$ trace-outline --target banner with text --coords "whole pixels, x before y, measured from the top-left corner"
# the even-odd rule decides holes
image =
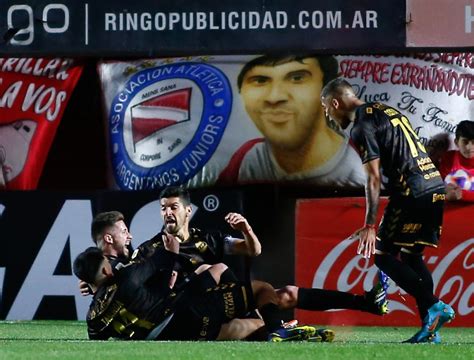
[[[30,190],[36,188],[53,139],[65,108],[82,71],[82,66],[71,59],[15,58],[0,58],[0,189],[15,190]]]
[[[415,131],[436,162],[440,154],[448,148],[453,146],[453,139],[457,123],[463,120],[474,119],[474,109],[472,100],[474,99],[474,55],[470,53],[419,53],[405,56],[382,55],[364,56],[342,56],[338,57],[341,75],[353,85],[358,96],[366,102],[377,101],[384,102],[398,109],[408,117]]]
[[[1,0],[0,5],[0,32],[5,40],[0,43],[0,53],[16,55],[47,54],[56,56],[135,57],[193,55],[202,55],[204,51],[214,54],[240,54],[301,49],[307,51],[322,50],[357,50],[367,48],[390,49],[405,48],[405,0],[394,0],[390,2],[363,0],[352,2],[344,0],[274,0],[270,1],[262,0],[180,0],[168,1],[146,0],[137,1],[121,0],[90,1],[86,0],[63,1],[51,0]]]
[[[474,38],[474,0],[455,1],[445,0],[407,0],[406,4],[407,8],[406,47],[437,47],[444,48],[463,47],[472,47]]]
[[[339,73],[352,84],[362,100],[385,102],[397,108],[409,117],[416,132],[436,161],[440,153],[451,146],[456,124],[463,119],[474,118],[474,109],[471,100],[474,96],[472,55],[467,53],[438,53],[400,56],[319,56],[308,54],[289,56],[210,56],[99,63],[110,142],[113,187],[125,190],[158,189],[168,185],[185,184],[190,187],[260,183],[295,183],[316,186],[363,188],[365,176],[360,159],[348,141],[348,136],[326,120],[320,101],[321,87]]]
[[[344,199],[319,199],[298,201],[296,212],[296,251],[295,266],[296,284],[301,287],[312,287],[330,289],[361,294],[371,289],[377,278],[377,268],[373,263],[373,259],[366,259],[356,254],[357,240],[347,237],[363,224],[365,204],[365,198],[346,198]],[[474,215],[474,205],[448,203],[445,213],[442,238],[438,249],[425,249],[425,260],[433,276],[435,295],[453,306],[457,315],[451,326],[474,326],[474,269],[472,256],[474,252],[474,229],[468,219],[472,219]],[[340,325],[419,326],[420,322],[414,299],[391,281],[388,293],[390,313],[383,317],[355,311],[345,310],[314,312],[297,310],[296,316],[301,322]],[[387,203],[387,199],[382,199],[381,208]]]

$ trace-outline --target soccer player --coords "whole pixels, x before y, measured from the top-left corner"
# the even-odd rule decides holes
[[[167,234],[175,236],[180,242],[180,250],[179,259],[174,269],[179,275],[171,281],[179,287],[201,264],[216,264],[222,262],[223,253],[230,254],[258,255],[261,250],[261,245],[246,219],[239,214],[231,213],[226,216],[226,221],[235,229],[240,230],[243,234],[243,238],[236,238],[216,232],[207,232],[189,227],[192,210],[189,192],[181,187],[170,187],[163,190],[160,196],[161,209],[164,225],[163,231],[158,234],[152,239],[140,245],[132,255],[132,260],[139,260],[147,258],[157,250],[164,247],[163,236]],[[271,304],[259,310],[274,328],[281,321],[279,309],[292,309],[296,307],[307,310],[352,309],[383,315],[388,311],[385,290],[381,285],[377,285],[371,291],[361,295],[356,295],[344,292],[321,289],[305,289],[294,286],[287,286],[276,291],[279,299],[278,307]],[[120,257],[119,251],[126,248],[127,240],[119,238],[114,242],[114,237],[107,239],[107,235],[115,232],[109,227],[117,225],[121,229],[122,220],[118,220],[116,225],[112,220],[119,213],[118,219],[123,219],[120,213],[112,212],[97,215],[93,222],[93,238],[98,245],[103,245],[104,254],[113,261]],[[263,325],[260,319],[242,319],[252,328]],[[228,277],[235,279],[233,274],[229,268],[221,277],[226,281]],[[280,330],[280,337],[286,337],[285,329]],[[109,222],[100,220],[110,216]]]
[[[274,301],[274,293],[269,285],[261,283],[255,284],[251,289],[237,282],[229,282],[219,285],[221,273],[226,270],[225,264],[203,265],[196,270],[194,277],[190,277],[187,284],[179,290],[169,288],[169,284],[179,248],[179,244],[173,236],[163,238],[165,247],[158,250],[142,261],[133,261],[114,269],[100,249],[93,247],[78,255],[74,262],[74,273],[83,280],[95,285],[96,291],[87,318],[89,339],[105,340],[111,337],[132,340],[154,339],[167,340],[197,340],[226,339],[227,322],[238,315],[243,316],[253,304],[251,294],[256,294],[258,306],[261,300]]]
[[[433,278],[422,258],[425,246],[437,247],[441,230],[445,194],[444,185],[439,172],[428,156],[407,118],[396,109],[382,103],[365,103],[357,97],[351,85],[343,79],[336,79],[329,82],[322,90],[321,99],[326,115],[335,121],[345,130],[352,123],[351,137],[359,152],[367,174],[366,195],[366,214],[364,227],[356,231],[353,236],[359,236],[359,243],[357,251],[367,258],[375,254],[375,264],[416,300],[422,323],[421,329],[408,342],[440,342],[438,331],[445,322],[451,321],[454,317],[454,310],[435,296],[433,292]],[[376,218],[379,201],[382,178],[382,173],[387,180],[386,187],[390,194],[390,200],[377,233]]]

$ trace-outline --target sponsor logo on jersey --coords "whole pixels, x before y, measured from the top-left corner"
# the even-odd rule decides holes
[[[183,184],[199,172],[212,156],[220,142],[228,122],[232,106],[232,89],[224,73],[217,68],[206,63],[184,62],[163,65],[146,69],[135,74],[126,82],[114,99],[111,106],[109,120],[112,160],[116,182],[121,189],[128,190],[158,189],[166,186]]]

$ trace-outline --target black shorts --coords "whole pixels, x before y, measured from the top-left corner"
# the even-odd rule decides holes
[[[216,285],[209,273],[207,271],[193,278],[191,286],[186,290],[183,297],[185,300],[178,305],[171,321],[159,337],[158,340],[216,340],[222,325],[235,318],[244,317],[249,311],[254,309],[254,302],[251,288],[242,282],[232,282]],[[203,285],[212,285],[204,288]]]
[[[382,252],[395,253],[399,251],[401,247],[408,249],[421,246],[426,246],[437,247],[442,227],[442,223],[445,195],[444,189],[439,189],[417,198],[410,196],[395,195],[390,197],[389,203],[385,209],[381,224],[377,235],[380,240],[376,244],[376,248]]]

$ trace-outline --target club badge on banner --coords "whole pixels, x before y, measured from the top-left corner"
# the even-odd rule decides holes
[[[378,269],[372,259],[365,259],[356,253],[358,240],[347,237],[363,224],[365,204],[365,198],[346,198],[344,199],[322,199],[302,200],[298,202],[296,212],[296,241],[295,276],[297,286],[330,289],[360,294],[371,289],[377,280]],[[426,248],[424,255],[425,261],[433,276],[434,294],[453,307],[457,315],[451,326],[474,326],[474,273],[473,269],[474,239],[474,229],[469,221],[474,215],[474,205],[448,203],[445,210],[441,240],[438,249]],[[389,314],[382,316],[372,315],[362,312],[347,310],[326,311],[315,313],[298,309],[296,316],[302,322],[343,325],[419,326],[420,322],[415,300],[392,281],[388,290]],[[387,203],[387,198],[382,198],[378,219],[381,217],[383,209]]]
[[[0,58],[0,189],[15,190],[28,190],[35,189],[39,179],[52,142],[63,113],[71,94],[83,69],[71,59],[15,58]]]
[[[284,183],[295,182],[312,186],[363,187],[365,179],[362,163],[349,141],[349,134],[343,132],[326,119],[320,104],[320,92],[325,83],[339,75],[347,79],[363,100],[385,102],[397,108],[409,117],[418,136],[431,151],[443,150],[450,144],[457,122],[472,117],[473,78],[472,59],[469,54],[440,54],[403,56],[317,56],[313,55],[285,56],[211,56],[157,59],[124,62],[112,61],[99,64],[110,141],[111,181],[114,187],[125,190],[159,189],[169,185],[185,184],[189,187],[259,183]]]

